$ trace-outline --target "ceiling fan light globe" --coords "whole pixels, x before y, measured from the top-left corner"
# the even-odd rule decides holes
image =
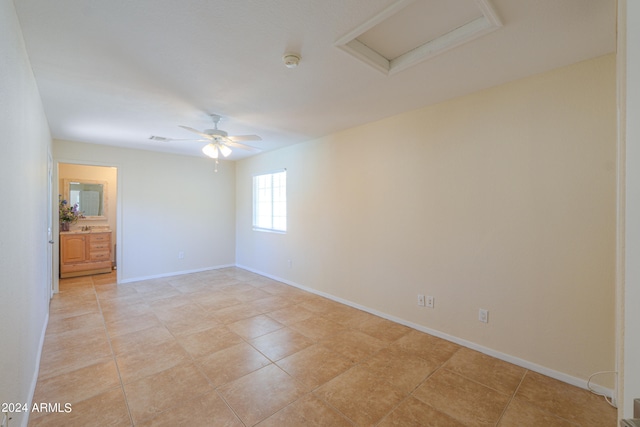
[[[208,144],[202,148],[202,152],[206,155],[211,158],[215,159],[219,158],[218,149],[215,144],[211,143],[212,144]]]
[[[223,156],[226,157],[230,155],[232,151],[229,147],[223,144],[219,144],[219,149]]]

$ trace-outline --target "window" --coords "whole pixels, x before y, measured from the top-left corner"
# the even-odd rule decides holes
[[[286,170],[282,170],[274,173],[253,176],[253,226],[255,230],[271,231],[282,232],[286,232]]]

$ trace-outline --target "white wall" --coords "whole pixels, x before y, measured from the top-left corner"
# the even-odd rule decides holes
[[[626,150],[622,172],[627,190],[622,194],[623,227],[622,250],[620,255],[623,263],[623,273],[621,277],[621,312],[619,368],[621,372],[619,414],[621,418],[633,418],[633,399],[640,398],[640,251],[640,85],[638,77],[640,73],[640,3],[636,1],[620,1],[619,6],[620,12],[618,25],[619,33],[620,71],[622,96],[620,102],[622,146]]]
[[[322,139],[249,158],[237,163],[237,264],[319,291],[529,363],[582,385],[592,372],[615,369],[615,205],[616,123],[615,56],[609,55],[334,134]],[[251,228],[251,175],[287,167],[289,220],[287,235],[254,232]],[[435,309],[418,308],[416,294],[435,295]],[[488,325],[477,321],[479,307],[490,310]],[[605,386],[613,389],[613,376],[596,379]]]
[[[47,176],[48,152],[51,142],[48,126],[24,44],[13,2],[9,0],[0,0],[0,134],[0,174],[2,207],[0,215],[0,402],[30,402],[36,382],[41,345],[48,315],[49,287],[47,273]],[[26,424],[27,417],[22,413],[15,413],[11,422],[15,426]]]
[[[216,174],[212,159],[176,155],[74,142],[54,140],[54,157],[57,162],[110,165],[118,168],[118,230],[116,238],[120,256],[117,260],[119,281],[124,282],[231,265],[235,264],[235,167],[234,163],[221,161]],[[177,259],[180,251],[184,251],[184,259]]]

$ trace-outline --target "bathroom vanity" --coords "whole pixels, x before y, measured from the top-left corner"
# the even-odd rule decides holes
[[[91,230],[85,231],[79,230],[77,231],[60,232],[60,277],[65,278],[111,272],[112,268],[111,255],[111,231],[99,230],[101,231]]]

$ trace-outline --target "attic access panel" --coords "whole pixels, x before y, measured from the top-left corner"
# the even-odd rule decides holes
[[[488,0],[398,0],[380,13],[351,31],[336,42],[336,46],[385,74],[393,74],[434,56],[500,28],[502,24],[495,11]]]

